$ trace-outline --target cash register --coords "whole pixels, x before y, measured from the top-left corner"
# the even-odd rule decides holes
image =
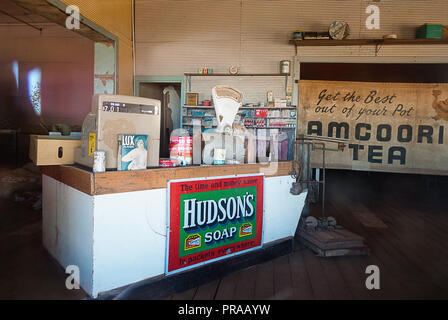
[[[83,122],[82,129],[81,146],[75,149],[75,163],[93,168],[93,151],[104,151],[106,159],[106,169],[117,169],[118,139],[118,134],[142,134],[148,136],[148,167],[158,166],[159,162],[160,129],[161,103],[159,100],[131,96],[98,94],[93,96],[92,103],[92,109]]]

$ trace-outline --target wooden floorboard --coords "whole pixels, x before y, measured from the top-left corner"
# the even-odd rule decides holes
[[[238,275],[234,297],[235,300],[249,300],[254,299],[255,293],[255,285],[257,280],[255,276],[257,267],[253,266],[242,271],[238,273]]]
[[[378,259],[373,255],[368,256],[338,257],[336,260],[340,270],[351,292],[355,299],[373,299],[377,297],[376,291],[368,290],[365,285],[365,281],[368,276],[364,273],[368,265],[379,265]],[[331,203],[327,203],[327,206],[331,214],[337,217],[338,223],[348,230],[364,236],[365,232],[363,231],[364,227],[360,223],[355,220],[350,218],[349,212],[342,207],[340,212]],[[372,249],[367,239],[367,246]]]
[[[194,288],[171,296],[171,300],[192,300],[194,297],[198,288]]]
[[[403,274],[400,266],[407,265],[408,273],[414,271],[413,266],[408,264],[401,255],[401,253],[394,250],[390,242],[384,240],[389,231],[382,229],[378,230],[373,228],[369,228],[365,227],[361,225],[355,230],[351,229],[353,232],[362,234],[365,238],[376,239],[368,243],[372,252],[373,265],[377,265],[380,270],[381,282],[382,286],[381,293],[388,298],[400,298],[397,296],[401,293],[403,298],[414,298],[410,284],[407,278],[409,274]],[[343,208],[346,214],[350,214],[350,207],[339,204],[337,209],[339,210]],[[358,270],[358,272],[364,274],[364,280],[369,276],[365,274],[365,267],[364,270]]]
[[[300,252],[301,254],[301,258],[304,260],[306,269],[309,276],[311,285],[313,292],[314,298],[318,300],[322,300],[333,299],[334,297],[331,291],[330,286],[325,277],[319,260],[323,258],[317,257],[314,253],[307,249]]]
[[[273,261],[274,267],[274,299],[279,300],[286,300],[293,299],[293,289],[292,282],[290,265],[289,260],[289,255],[287,255],[282,257],[278,258]]]
[[[215,280],[215,281],[205,284],[197,288],[197,289],[193,298],[195,300],[211,300],[215,299],[216,294],[217,290],[220,280]]]
[[[275,298],[274,289],[274,265],[273,261],[269,261],[264,263],[257,266],[255,276],[256,281],[255,282],[255,286],[254,299],[259,300],[270,300]]]
[[[239,277],[239,272],[234,272],[236,273],[232,273],[221,279],[218,287],[216,296],[216,300],[233,300],[234,298],[236,288],[237,280]]]
[[[412,219],[406,219],[408,226],[407,230],[398,231],[391,236],[391,244],[398,250],[404,246],[411,247],[413,250],[400,250],[406,259],[415,265],[420,274],[425,274],[425,282],[427,285],[428,294],[431,292],[433,287],[438,289],[442,295],[447,295],[447,289],[440,284],[443,283],[448,283],[447,264],[447,249],[436,240],[441,238],[437,235],[435,230],[431,231],[430,226],[426,226],[425,222]],[[391,214],[391,220],[395,218],[404,219],[400,214],[399,209]],[[430,238],[433,245],[429,246],[425,245],[425,241],[428,241]],[[398,224],[398,220],[393,222]]]
[[[291,254],[289,259],[291,270],[291,274],[293,291],[293,295],[295,299],[306,300],[310,300],[314,299],[313,291],[307,269],[306,268],[304,260],[300,251],[309,249],[300,246],[296,251]],[[299,245],[296,246],[299,247]]]
[[[330,258],[326,259],[319,259],[321,264],[322,269],[324,273],[323,275],[326,279],[334,298],[340,300],[353,299],[353,296],[349,289],[347,284],[334,258]]]

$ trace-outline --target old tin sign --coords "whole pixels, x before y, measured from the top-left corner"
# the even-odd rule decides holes
[[[348,139],[347,146],[343,152],[328,152],[326,161],[328,168],[411,173],[438,174],[448,175],[448,150],[447,146],[448,122],[448,84],[425,84],[329,81],[311,81],[301,80],[299,86],[298,131],[302,134]],[[313,167],[319,167],[322,155],[317,153],[313,157]]]
[[[263,215],[264,175],[252,175],[248,176],[239,176],[169,181],[168,186],[168,231],[166,273],[176,272],[228,257],[261,247],[263,230]]]

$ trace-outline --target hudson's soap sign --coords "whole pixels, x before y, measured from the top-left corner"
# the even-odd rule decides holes
[[[169,227],[167,273],[190,267],[261,246],[262,242],[263,218],[263,193],[264,175],[259,175],[224,178],[174,181],[169,182],[168,190],[169,194]]]
[[[448,84],[421,84],[399,83],[320,81],[301,80],[299,86],[299,133],[304,134],[348,139],[347,148],[342,152],[328,152],[326,161],[329,168],[398,172],[441,174],[448,174],[448,97]],[[313,157],[313,166],[318,167],[321,160],[319,154]]]

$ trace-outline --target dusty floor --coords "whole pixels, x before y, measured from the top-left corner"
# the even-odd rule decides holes
[[[373,253],[367,257],[346,257],[327,259],[318,258],[297,242],[294,252],[289,255],[237,272],[208,284],[165,298],[172,299],[363,299],[448,298],[448,250],[445,245],[448,240],[448,186],[446,177],[432,177],[337,171],[329,171],[327,175],[328,186],[327,213],[336,217],[339,223],[364,237]],[[81,290],[66,290],[65,285],[66,273],[46,252],[41,242],[41,212],[32,210],[29,203],[18,203],[8,200],[0,200],[0,299],[82,299],[88,296]],[[371,264],[380,266],[382,289],[377,291],[368,291],[365,287],[365,267]],[[312,207],[312,214],[320,214],[319,204]]]
[[[0,255],[1,259],[0,268],[0,299],[81,299],[87,296],[82,290],[66,290],[65,283],[66,274],[63,269],[50,257],[42,246],[41,223],[41,212],[30,209],[29,204],[17,203],[7,200],[0,200]]]

